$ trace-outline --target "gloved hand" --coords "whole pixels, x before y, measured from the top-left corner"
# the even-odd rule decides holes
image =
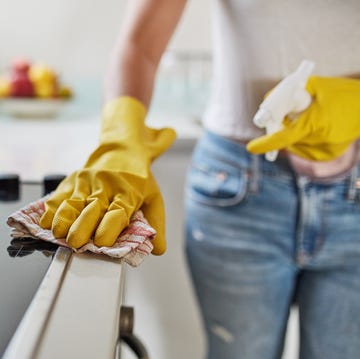
[[[112,246],[121,232],[129,223],[131,215],[140,208],[149,222],[157,232],[154,244],[153,254],[162,254],[166,249],[163,199],[157,184],[151,172],[150,167],[152,161],[169,148],[175,139],[175,131],[169,128],[158,130],[146,127],[144,121],[146,114],[146,108],[137,100],[130,97],[121,97],[108,103],[104,108],[99,146],[91,155],[82,169],[73,173],[62,181],[54,193],[46,203],[46,210],[40,221],[40,225],[44,228],[51,229],[56,238],[65,238],[70,246],[78,248],[87,243],[93,235],[96,246]]]
[[[295,119],[293,121],[286,117],[283,122],[283,129],[273,134],[260,137],[249,142],[247,146],[247,150],[255,154],[261,154],[272,150],[285,149],[301,157],[312,160],[323,161],[329,161],[338,157],[346,151],[350,144],[360,136],[360,80],[344,78],[329,78],[313,76],[309,78],[306,88],[313,98],[312,105]]]

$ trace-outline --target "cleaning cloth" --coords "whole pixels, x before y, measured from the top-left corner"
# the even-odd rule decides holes
[[[139,265],[151,252],[153,248],[152,240],[155,236],[156,232],[149,224],[140,210],[131,217],[129,225],[122,232],[117,239],[113,246],[109,247],[97,247],[92,240],[80,248],[76,249],[72,248],[75,252],[80,253],[88,251],[98,254],[104,254],[116,258],[120,258],[127,263],[135,267]],[[39,225],[40,219],[45,210],[44,202],[49,198],[46,196],[36,201],[31,203],[15,212],[8,217],[7,224],[12,228],[11,235],[14,238],[27,237],[35,238],[54,243],[66,247],[71,248],[64,239],[55,239],[50,229],[44,229]]]

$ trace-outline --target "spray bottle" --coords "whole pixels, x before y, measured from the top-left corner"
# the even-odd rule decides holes
[[[259,109],[253,119],[255,125],[266,130],[266,134],[271,134],[278,131],[282,128],[282,122],[286,115],[287,116],[292,117],[298,113],[305,110],[311,103],[311,95],[307,92],[305,88],[308,78],[312,72],[315,65],[313,62],[307,60],[303,60],[297,70],[286,77],[275,87],[260,105]],[[267,160],[274,161],[277,157],[278,151],[273,151],[267,152],[265,156]]]

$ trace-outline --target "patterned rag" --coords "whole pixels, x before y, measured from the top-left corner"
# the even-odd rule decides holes
[[[142,262],[144,258],[150,254],[153,248],[151,241],[157,233],[149,224],[139,209],[132,217],[129,226],[124,229],[112,247],[97,247],[92,240],[80,248],[76,249],[72,248],[75,252],[80,253],[88,251],[98,254],[104,254],[116,258],[120,258],[124,261],[132,266],[136,267]],[[56,239],[52,234],[51,230],[41,228],[39,224],[40,219],[45,210],[44,204],[48,197],[48,195],[18,210],[8,217],[7,223],[12,229],[11,234],[12,238],[29,237],[39,239],[70,248],[64,239]]]

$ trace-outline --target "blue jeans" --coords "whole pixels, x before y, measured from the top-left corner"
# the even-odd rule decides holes
[[[284,157],[269,163],[261,156],[250,155],[242,145],[211,133],[206,133],[195,148],[187,179],[186,196],[186,253],[206,332],[208,348],[207,359],[272,359],[281,357],[289,310],[294,301],[298,306],[300,321],[300,359],[351,359],[360,358],[360,218],[359,183],[360,167],[356,166],[342,177],[328,181],[314,181],[309,178],[295,174]]]

